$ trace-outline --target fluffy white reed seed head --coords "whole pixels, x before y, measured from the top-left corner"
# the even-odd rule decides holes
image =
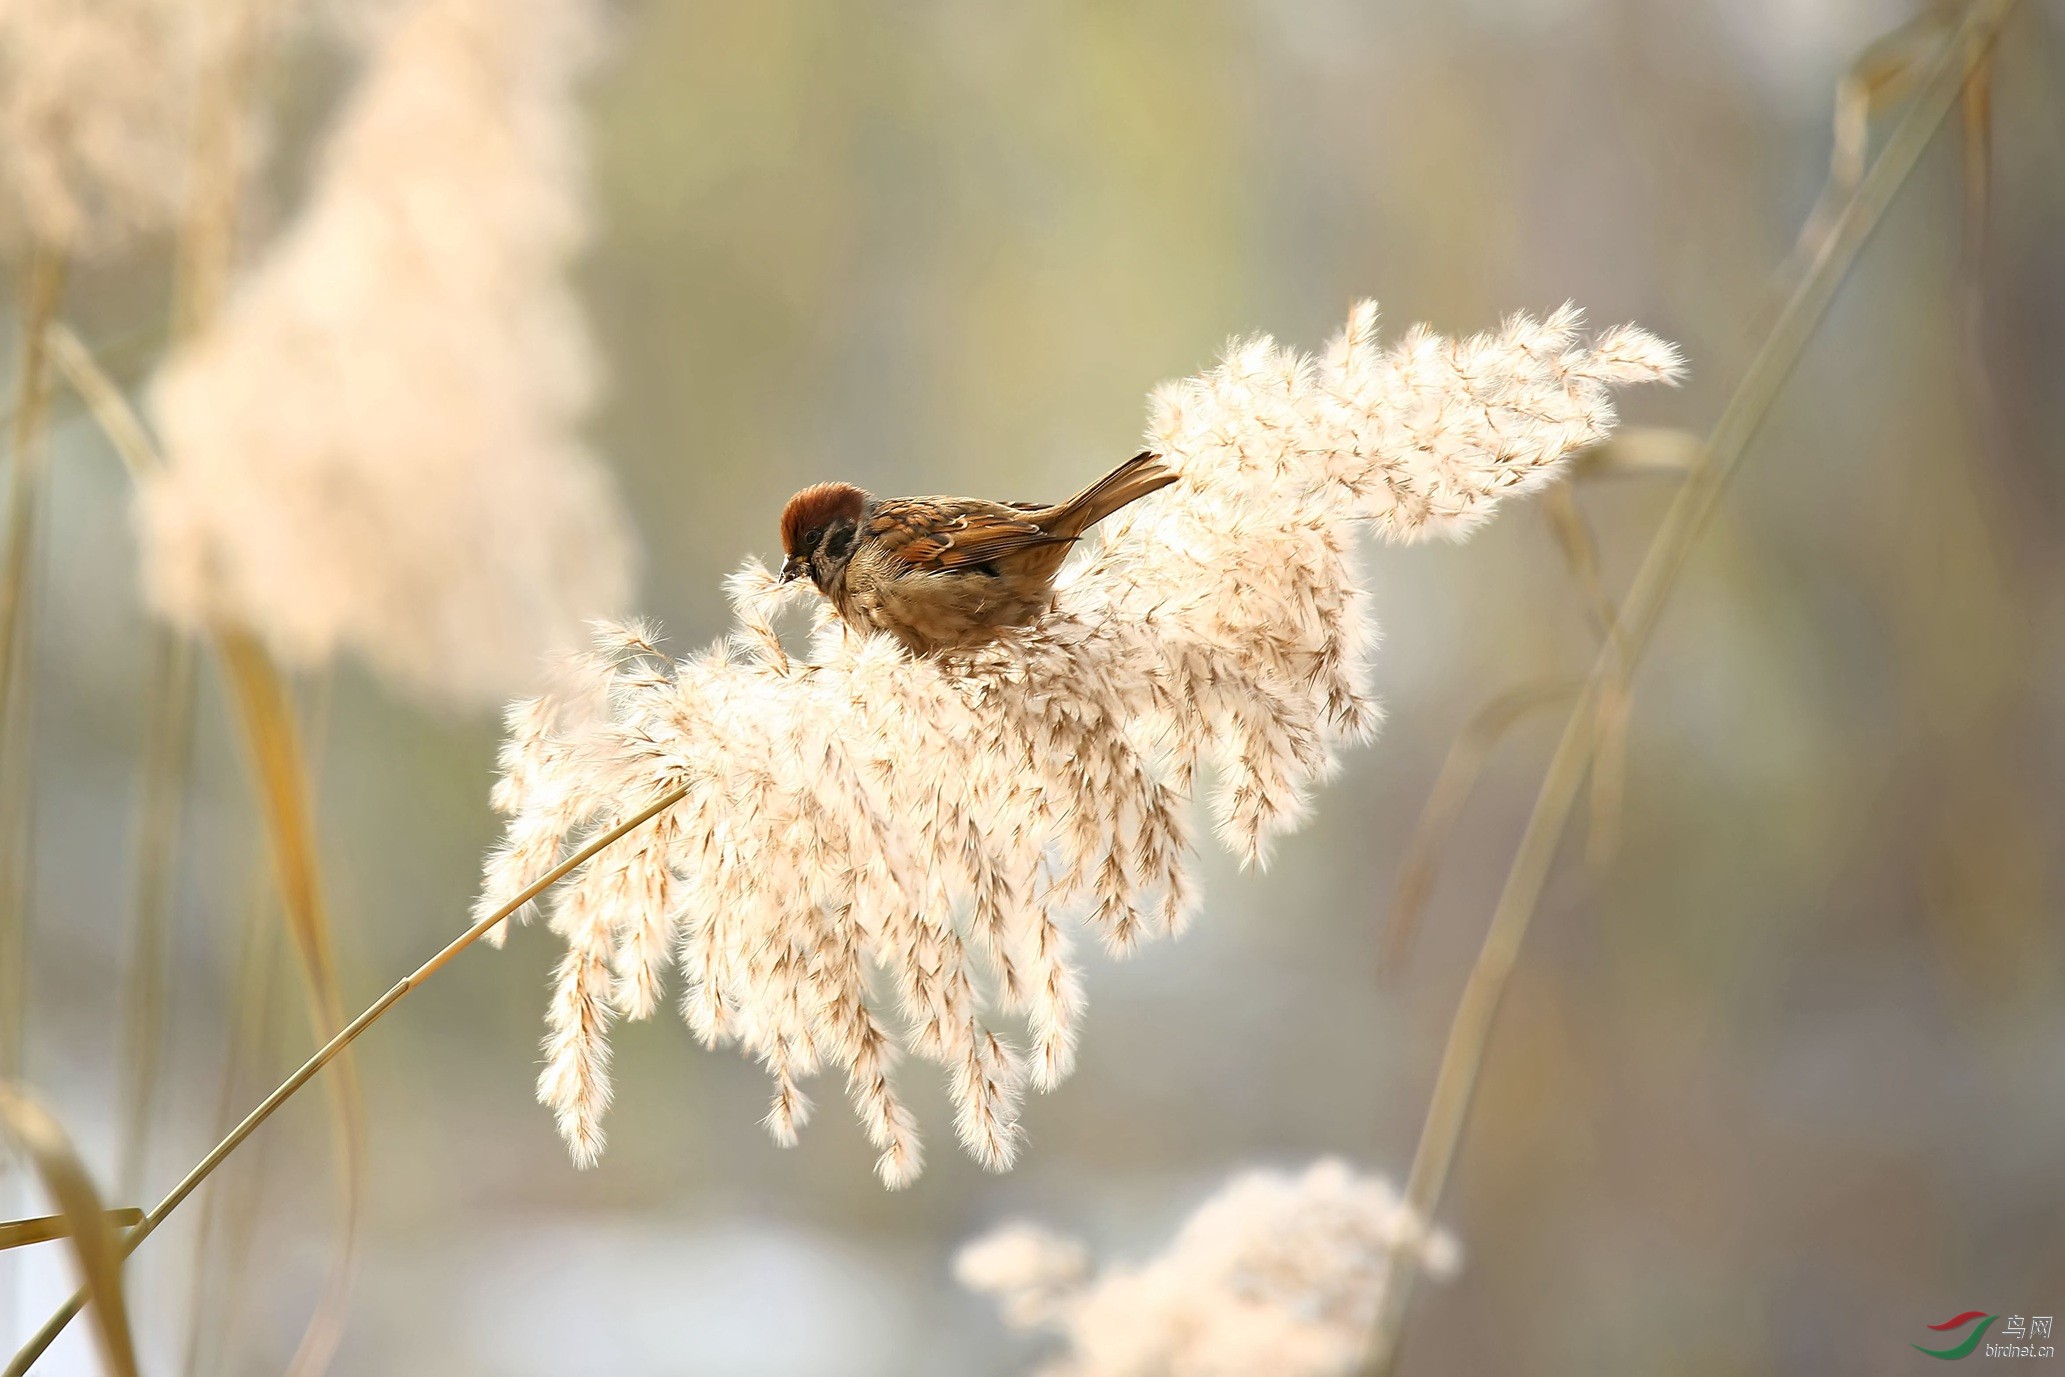
[[[1260,1171],[1235,1176],[1194,1213],[1165,1250],[1142,1266],[1113,1266],[1090,1278],[1081,1245],[1026,1224],[1007,1225],[962,1249],[955,1272],[964,1287],[995,1297],[1013,1328],[1053,1328],[1064,1338],[1067,1352],[1038,1370],[1051,1377],[1348,1377],[1365,1356],[1368,1333],[1393,1258],[1404,1253],[1437,1278],[1452,1275],[1460,1258],[1454,1239],[1427,1226],[1382,1179],[1358,1175],[1330,1158],[1297,1175]]]
[[[631,540],[607,475],[576,434],[593,389],[595,360],[565,272],[585,230],[574,84],[591,47],[592,0],[413,0],[394,15],[341,117],[307,208],[233,297],[218,326],[168,364],[153,393],[169,466],[141,495],[146,591],[159,611],[190,629],[226,619],[256,631],[285,662],[307,668],[353,649],[402,688],[436,701],[490,704],[536,685],[544,653],[580,643],[587,618],[619,612],[630,595]]]
[[[1270,838],[1297,825],[1344,743],[1369,735],[1378,719],[1363,663],[1374,636],[1354,562],[1360,529],[1400,538],[1465,531],[1503,497],[1549,482],[1568,455],[1608,434],[1611,386],[1677,376],[1671,347],[1627,327],[1586,343],[1572,308],[1461,342],[1416,330],[1388,354],[1373,344],[1374,309],[1365,305],[1319,361],[1261,339],[1236,345],[1219,368],[1159,392],[1147,440],[1182,480],[1113,517],[1096,552],[1065,573],[1053,610],[1032,628],[976,652],[914,661],[886,637],[858,638],[823,617],[810,659],[792,658],[770,621],[784,599],[815,595],[751,562],[731,581],[740,629],[701,657],[669,663],[644,628],[609,628],[563,692],[513,707],[495,803],[510,822],[489,862],[477,914],[492,913],[541,877],[574,846],[683,786],[686,799],[593,861],[553,897],[552,925],[569,943],[554,991],[540,1092],[583,1165],[600,1151],[609,1019],[653,1012],[669,967],[680,967],[683,1014],[705,1044],[737,1043],[775,1078],[768,1128],[786,1144],[810,1112],[800,1082],[821,1067],[841,1069],[887,1185],[903,1185],[919,1168],[917,1133],[888,1073],[899,1048],[945,1067],[962,1143],[988,1168],[1014,1160],[1020,1087],[1049,1090],[1070,1072],[1083,999],[1069,932],[1084,921],[1116,952],[1183,927],[1191,908],[1189,795],[1200,764],[1212,766],[1218,835],[1245,862],[1262,862]]]
[[[30,238],[77,254],[116,246],[133,234],[149,231],[168,221],[176,209],[187,156],[196,49],[207,7],[190,0],[0,0],[0,185],[6,193],[0,219],[10,239]]]

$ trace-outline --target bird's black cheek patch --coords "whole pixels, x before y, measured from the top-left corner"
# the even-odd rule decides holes
[[[841,522],[828,531],[824,544],[825,553],[834,559],[845,559],[852,550],[857,534],[857,527],[852,522]]]

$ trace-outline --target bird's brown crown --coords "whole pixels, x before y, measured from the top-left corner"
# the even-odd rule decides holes
[[[795,554],[800,550],[808,533],[821,528],[842,517],[861,518],[868,496],[862,489],[843,482],[826,482],[808,487],[795,494],[788,502],[781,516],[781,535],[785,554]]]

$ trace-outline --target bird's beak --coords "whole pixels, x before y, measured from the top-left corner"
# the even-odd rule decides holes
[[[785,559],[782,569],[780,581],[786,583],[803,576],[807,571],[807,563],[801,556],[791,555]]]

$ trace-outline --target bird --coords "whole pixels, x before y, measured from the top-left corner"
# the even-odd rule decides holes
[[[1177,481],[1180,475],[1152,451],[1140,452],[1064,502],[1050,505],[947,496],[922,496],[881,499],[850,483],[828,481],[805,488],[791,497],[780,516],[784,583],[807,577],[847,625],[860,633],[887,632],[917,658],[980,647],[1036,620],[1050,606],[1055,578],[1070,550],[1086,530],[1115,511]]]

